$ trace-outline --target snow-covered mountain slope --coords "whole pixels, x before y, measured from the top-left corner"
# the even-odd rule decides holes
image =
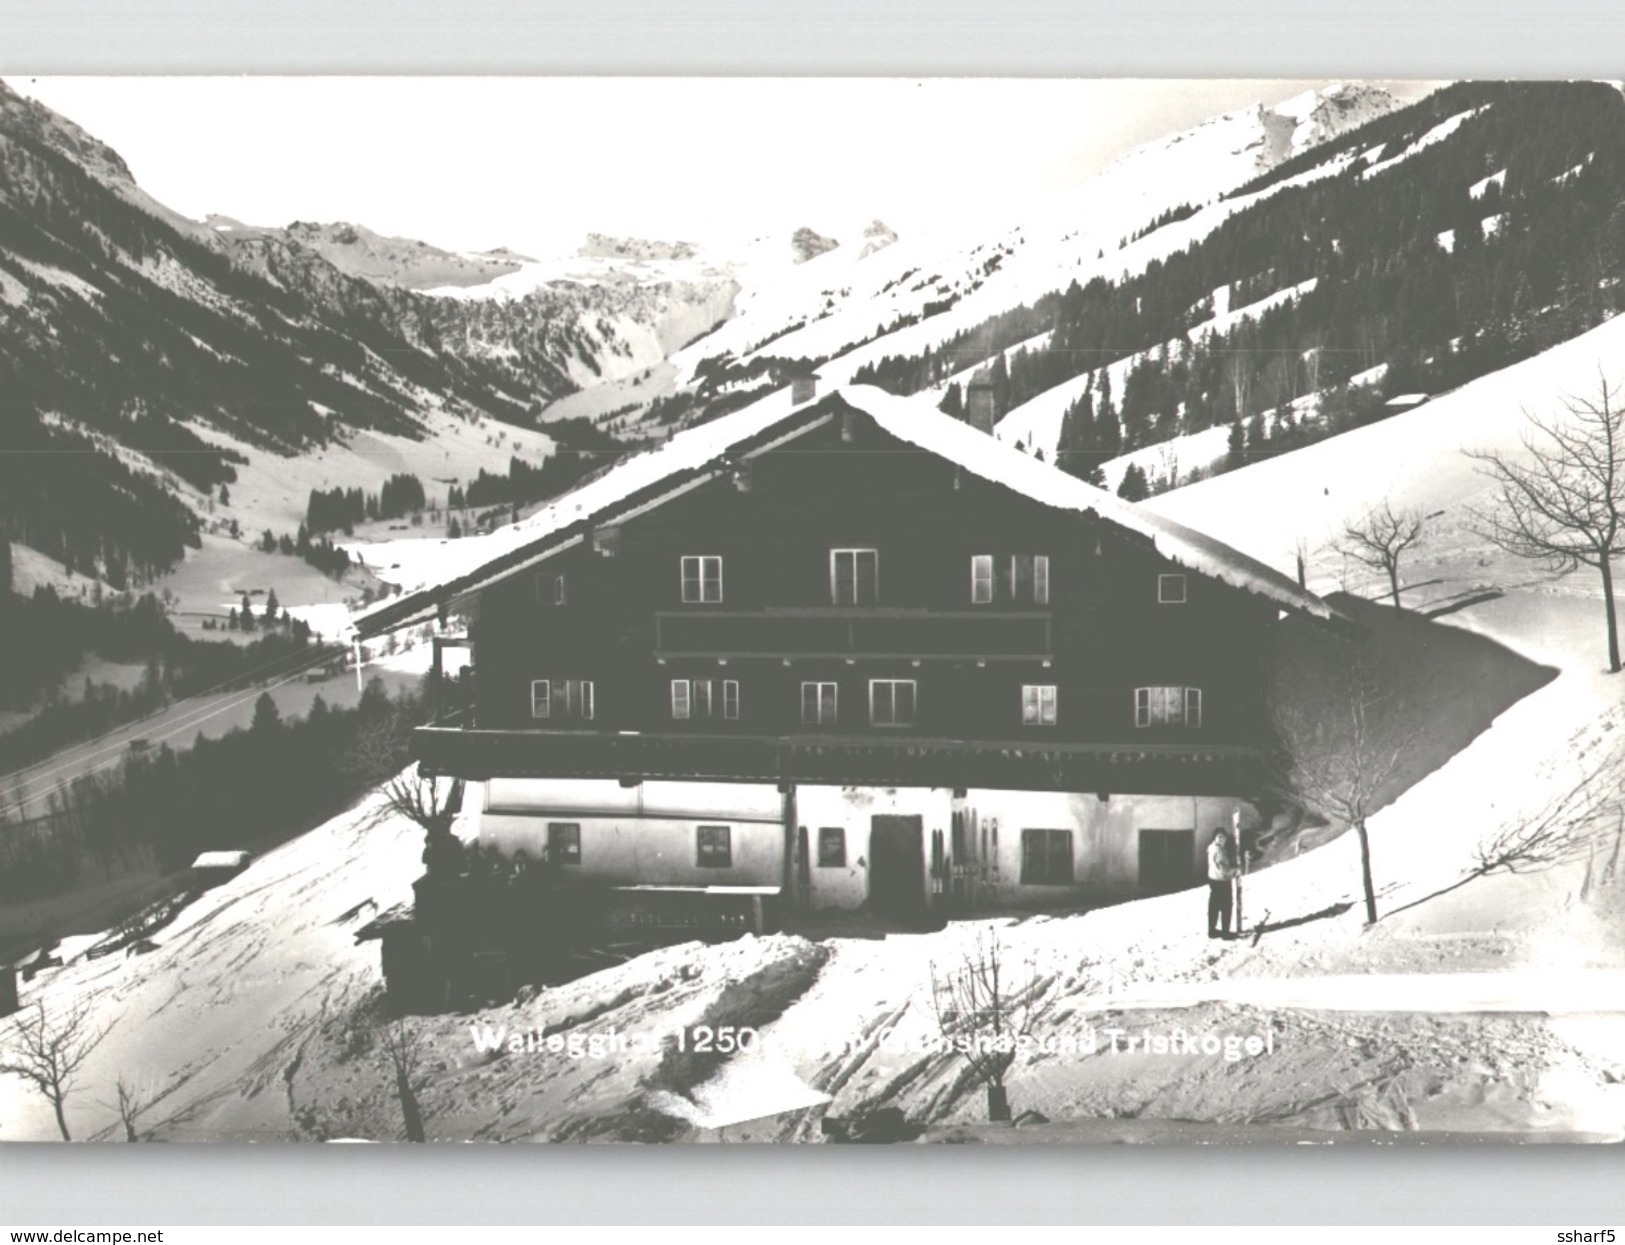
[[[1473,511],[1488,505],[1492,486],[1465,449],[1519,454],[1527,426],[1525,410],[1553,420],[1564,416],[1563,397],[1595,392],[1600,373],[1616,383],[1625,352],[1625,316],[1615,316],[1604,324],[1512,367],[1489,374],[1404,413],[1305,448],[1153,498],[1141,504],[1180,522],[1196,526],[1273,566],[1292,570],[1295,543],[1301,536],[1333,577],[1351,572],[1329,547],[1344,527],[1387,499],[1397,506],[1423,506],[1433,516],[1412,577],[1428,578],[1433,561],[1447,559],[1471,581],[1485,577],[1471,570],[1484,557],[1503,572],[1522,566],[1517,579],[1542,578],[1532,565],[1503,562],[1473,530]],[[1579,572],[1552,580],[1545,590],[1596,597],[1595,575]],[[1338,582],[1332,578],[1317,585],[1324,589]],[[1357,590],[1368,585],[1362,580],[1349,584]]]
[[[519,270],[529,258],[503,249],[486,252],[449,252],[416,240],[379,235],[361,225],[346,222],[326,223],[295,222],[284,228],[249,225],[224,215],[210,215],[205,223],[234,248],[251,239],[273,237],[309,248],[344,274],[384,286],[406,289],[477,285]]]
[[[426,298],[369,272],[365,281],[348,271],[387,254],[394,243],[354,229],[226,230],[189,222],[141,193],[114,152],[0,84],[0,438],[0,518],[11,540],[120,585],[129,572],[141,583],[175,564],[205,529],[237,530],[245,541],[296,530],[310,489],[377,488],[396,469],[411,469],[440,502],[451,482],[466,482],[483,469],[506,475],[510,455],[544,457],[555,439],[529,431],[540,398],[575,388],[571,373],[592,377],[599,342],[611,357],[663,355],[702,315],[643,324],[629,311],[620,338],[611,311],[583,333],[571,318],[543,316],[525,335],[522,367],[506,345],[488,348],[476,317],[442,317],[446,301]],[[430,249],[405,245],[419,265],[433,261]],[[236,510],[219,502],[222,486],[237,494]]]
[[[136,209],[160,220],[188,238],[203,245],[222,249],[207,226],[188,218],[162,204],[139,187],[127,165],[116,151],[72,122],[39,103],[14,92],[0,82],[0,143],[10,134],[24,137],[63,157]]]
[[[950,238],[903,239],[877,255],[846,245],[805,265],[803,275],[742,302],[735,320],[677,359],[687,378],[704,360],[730,356],[744,363],[758,353],[787,358],[827,358],[919,318],[926,323],[886,338],[887,353],[903,353],[934,345],[1002,311],[1096,275],[1116,276],[1189,243],[1191,230],[1159,230],[1154,243],[1131,252],[1119,250],[1132,235],[1174,209],[1208,203],[1292,157],[1394,109],[1397,101],[1380,88],[1350,83],[1296,98],[1273,109],[1260,105],[1220,116],[1195,128],[1136,148],[1084,184],[1037,206],[1003,236],[956,243]]]
[[[1175,339],[1154,349],[1141,350],[1055,385],[1011,409],[998,423],[995,434],[1002,440],[1022,443],[1028,450],[1040,450],[1052,457],[1060,440],[1065,411],[1105,378],[1114,393],[1123,393],[1133,368],[1164,351],[1174,361],[1188,356],[1190,344],[1225,333],[1246,321],[1256,321],[1269,311],[1287,305],[1315,288],[1318,279],[1311,278],[1248,304],[1230,309],[1230,286],[1220,287],[1213,292],[1214,314]],[[1176,439],[1182,443],[1166,447],[1181,473],[1209,466],[1225,452],[1228,427],[1217,427]],[[1135,461],[1143,468],[1165,457],[1164,445],[1147,447],[1105,465],[1108,482],[1115,489],[1128,462]],[[1257,200],[1252,195],[1197,215],[1212,215],[1216,221]],[[1334,161],[1317,171],[1323,176],[1333,176],[1342,162]],[[1192,232],[1211,222],[1197,221]]]

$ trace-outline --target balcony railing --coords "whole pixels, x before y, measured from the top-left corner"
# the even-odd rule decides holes
[[[805,657],[876,658],[893,657],[998,660],[1034,660],[1052,656],[1050,614],[1046,611],[938,611],[880,608],[827,607],[747,611],[711,610],[660,611],[655,614],[655,650],[658,657]]]
[[[1256,791],[1263,777],[1261,751],[1247,746],[1195,744],[981,742],[931,738],[820,736],[747,737],[711,735],[612,734],[591,732],[468,730],[426,727],[413,732],[413,754],[428,771],[475,780],[496,777],[612,778],[629,782],[651,779],[792,784],[969,787],[1109,793],[1246,795]]]

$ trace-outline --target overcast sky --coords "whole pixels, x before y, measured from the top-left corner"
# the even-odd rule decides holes
[[[665,239],[724,240],[808,226],[838,235],[879,217],[904,234],[929,226],[1003,225],[1032,197],[1073,186],[1139,143],[1255,102],[1275,103],[1322,81],[1139,81],[944,79],[180,78],[7,78],[8,85],[54,109],[118,150],[148,193],[189,217],[221,213],[255,224],[346,220],[455,249],[495,248],[557,253],[590,230]],[[1404,83],[1398,93],[1419,96],[1422,86]]]

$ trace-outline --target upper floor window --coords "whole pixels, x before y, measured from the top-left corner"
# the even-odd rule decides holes
[[[833,682],[801,682],[801,719],[804,724],[828,725],[837,722],[837,684]]]
[[[832,604],[858,606],[875,605],[878,601],[878,550],[870,548],[862,549],[831,549],[830,560]]]
[[[915,720],[917,692],[917,683],[913,680],[898,680],[877,679],[869,681],[870,724],[882,726],[912,726]]]
[[[1013,601],[1047,604],[1049,599],[1049,555],[976,555],[972,557],[972,603],[979,604]]]
[[[715,719],[736,720],[739,716],[739,685],[737,680],[699,679],[673,679],[671,683],[671,711],[674,720]]]
[[[535,719],[563,719],[592,720],[594,716],[594,685],[592,680],[566,679],[544,679],[531,682],[531,716]]]
[[[1057,685],[1022,685],[1022,721],[1024,725],[1055,725],[1057,720]]]
[[[974,555],[972,559],[972,603],[991,603],[994,599],[995,558],[991,555]]]
[[[566,576],[562,573],[547,572],[539,575],[537,582],[537,599],[539,604],[551,606],[564,605],[566,601]]]
[[[723,564],[721,556],[682,556],[681,561],[681,598],[684,603],[719,603],[723,601]]]
[[[1135,726],[1141,728],[1160,725],[1181,725],[1194,728],[1202,725],[1202,690],[1197,688],[1173,687],[1144,687],[1135,689]]]
[[[1158,602],[1165,604],[1182,604],[1187,602],[1187,587],[1185,574],[1159,574],[1158,579]]]

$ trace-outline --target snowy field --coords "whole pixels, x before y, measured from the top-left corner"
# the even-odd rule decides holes
[[[937,1029],[931,983],[995,926],[1022,982],[1030,964],[1037,1036],[1181,1031],[1267,1040],[1270,1053],[1231,1061],[1199,1053],[1038,1053],[1021,1059],[1008,1079],[1012,1108],[1048,1117],[1015,1140],[1075,1139],[1086,1126],[1139,1129],[1136,1139],[1361,1137],[1372,1133],[1531,1139],[1625,1139],[1625,824],[1599,821],[1554,868],[1475,876],[1479,850],[1548,814],[1564,825],[1563,796],[1588,779],[1604,793],[1625,789],[1625,676],[1604,673],[1601,600],[1587,575],[1553,575],[1495,553],[1473,534],[1466,511],[1486,494],[1462,448],[1514,448],[1525,408],[1555,415],[1557,394],[1587,390],[1601,361],[1625,359],[1625,317],[1537,358],[1374,426],[1156,499],[1149,506],[1289,572],[1300,539],[1311,553],[1311,587],[1378,595],[1381,585],[1351,571],[1326,543],[1339,526],[1385,498],[1426,508],[1429,540],[1406,566],[1408,606],[1481,600],[1443,617],[1559,670],[1558,677],[1507,710],[1466,748],[1371,820],[1379,923],[1363,927],[1354,837],[1346,835],[1246,879],[1247,940],[1218,944],[1203,937],[1204,894],[1191,891],[1070,915],[954,924],[942,932],[865,938],[783,936],[669,949],[506,1006],[416,1022],[426,1047],[419,1093],[430,1138],[452,1140],[820,1140],[822,1116],[849,1118],[889,1105],[937,1137],[986,1119],[959,1057],[919,1049]],[[395,903],[420,870],[418,833],[365,807],[271,852],[192,906],[143,957],[72,962],[23,986],[23,1002],[58,1010],[87,999],[107,1036],[87,1064],[66,1112],[76,1138],[123,1136],[111,1104],[119,1075],[143,1088],[142,1130],[170,1140],[400,1138],[401,1122],[377,1043],[380,983],[376,947],[352,944],[357,905]],[[46,1139],[56,1131],[45,1102],[9,1077],[0,1081],[0,1139]],[[694,1023],[750,1026],[760,1037],[745,1055],[703,1059],[676,1051],[672,1035]],[[575,1038],[580,1051],[512,1048],[497,1033]],[[634,1047],[593,1056],[589,1040],[620,1034]]]

